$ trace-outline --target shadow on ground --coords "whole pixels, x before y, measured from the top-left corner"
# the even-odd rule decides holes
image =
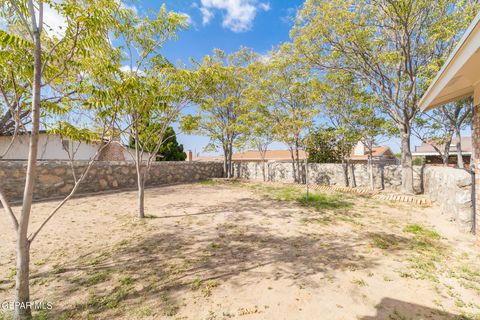
[[[428,319],[463,320],[471,320],[471,318],[465,316],[452,314],[439,309],[435,309],[420,305],[390,298],[383,298],[380,303],[376,305],[377,313],[373,316],[365,316],[357,319],[364,320],[383,320],[388,319],[393,320]]]
[[[142,237],[127,239],[110,248],[105,248],[101,251],[91,251],[66,264],[56,267],[52,272],[32,274],[32,281],[54,277],[65,285],[59,286],[55,295],[58,301],[87,292],[89,298],[67,309],[50,311],[49,318],[77,318],[86,314],[124,314],[125,310],[118,307],[128,303],[129,308],[138,307],[151,303],[160,307],[166,316],[175,315],[183,303],[181,299],[182,292],[196,290],[207,296],[211,289],[227,281],[233,286],[244,287],[266,278],[275,279],[288,279],[294,284],[303,284],[307,277],[332,271],[351,269],[360,270],[376,267],[376,258],[362,255],[360,250],[374,236],[387,245],[394,241],[397,250],[408,243],[408,238],[387,234],[375,235],[365,232],[351,233],[321,232],[313,234],[298,232],[285,233],[257,223],[250,223],[247,213],[277,219],[277,224],[287,224],[308,214],[313,218],[337,214],[357,216],[348,210],[304,212],[298,206],[283,201],[243,198],[205,208],[190,214],[156,214],[155,219],[146,219],[147,229]],[[198,225],[182,222],[181,217],[205,217],[206,225]],[[173,229],[165,228],[162,224],[169,219],[180,221]],[[222,215],[226,213],[224,220],[213,222],[208,220],[208,216]],[[307,285],[314,288],[321,286],[321,282],[314,282],[310,277]],[[384,319],[381,307],[378,317],[362,319]],[[178,203],[169,209],[178,209]],[[337,203],[332,208],[343,207]]]

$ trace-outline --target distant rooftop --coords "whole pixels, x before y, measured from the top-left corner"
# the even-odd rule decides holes
[[[422,143],[420,146],[416,146],[413,155],[419,156],[424,155],[438,155],[438,154],[434,147],[430,144],[426,143]],[[465,154],[471,154],[472,152],[472,138],[470,137],[462,137],[461,139],[461,143],[462,153]],[[449,152],[453,153],[457,152],[456,143],[457,145],[458,139],[457,138],[453,138],[452,141],[450,145]],[[438,146],[443,149],[443,146]]]
[[[292,159],[291,155],[289,150],[269,150],[266,152],[265,161],[288,161]],[[262,161],[261,155],[259,151],[251,150],[238,153],[234,153],[232,156],[232,160],[237,161]],[[223,161],[223,156],[203,156],[192,159],[195,161]],[[306,159],[307,153],[303,150],[299,150],[299,159],[302,160]]]

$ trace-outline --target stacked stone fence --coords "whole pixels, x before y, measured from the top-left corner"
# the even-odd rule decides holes
[[[85,179],[80,185],[77,194],[89,194],[99,192],[136,188],[137,182],[135,166],[133,162],[117,161],[96,161],[90,169]],[[169,184],[194,182],[211,178],[223,177],[223,164],[218,162],[156,162],[152,164],[146,186],[155,186]],[[34,200],[40,200],[60,197],[69,194],[75,184],[72,172],[72,164],[68,161],[39,161],[37,172],[38,177],[34,193]],[[8,199],[16,202],[22,198],[27,164],[26,161],[0,161],[0,186]],[[73,167],[78,176],[84,170],[88,164],[86,160],[73,162]]]
[[[234,167],[236,177],[246,179],[263,181],[263,166],[265,169],[266,177],[266,181],[277,182],[293,183],[294,179],[292,162],[280,161],[266,162],[268,163],[254,162],[237,162]],[[316,184],[346,186],[345,182],[344,167],[340,164],[328,164],[308,163],[308,181],[312,184]],[[399,189],[401,186],[401,166],[397,165],[374,165],[374,184],[376,188],[385,189]],[[353,180],[356,187],[366,187],[370,186],[370,178],[368,165],[364,164],[348,165],[348,174],[351,186]],[[414,166],[414,187],[417,193],[422,193],[422,166]],[[303,168],[306,165],[302,163]]]
[[[447,215],[448,218],[456,222],[460,229],[464,232],[472,232],[474,223],[473,206],[473,201],[474,197],[472,193],[473,180],[469,171],[445,167],[429,166],[425,168],[424,177],[424,193],[430,197],[438,206],[443,214]]]
[[[469,232],[472,228],[473,222],[472,179],[470,173],[465,170],[435,166],[414,166],[414,188],[417,193],[422,193],[430,197],[444,215],[456,222],[462,231]],[[292,162],[265,162],[237,162],[234,167],[236,177],[246,179],[263,181],[263,168],[265,168],[266,181],[294,183]],[[343,164],[324,164],[308,163],[308,183],[335,186],[346,186]],[[400,191],[402,176],[402,169],[400,165],[374,165],[374,182],[375,188],[391,190],[396,192]],[[349,165],[348,172],[351,184],[354,179],[356,187],[370,187],[370,178],[368,165],[364,164]]]

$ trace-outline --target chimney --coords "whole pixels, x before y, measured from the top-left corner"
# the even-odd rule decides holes
[[[353,154],[358,156],[361,155],[365,155],[365,147],[364,145],[360,140],[355,147],[353,151]]]
[[[191,162],[192,160],[193,162],[193,155],[191,150],[189,150],[187,154],[187,161]]]

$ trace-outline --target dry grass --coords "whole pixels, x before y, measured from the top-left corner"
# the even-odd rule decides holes
[[[32,248],[32,298],[38,301],[44,300],[54,303],[53,310],[35,312],[37,319],[314,319],[320,314],[329,319],[479,319],[480,305],[480,263],[472,243],[472,237],[459,234],[452,223],[441,220],[434,208],[420,208],[384,202],[356,195],[312,192],[307,197],[301,187],[209,181],[200,184],[148,189],[147,194],[147,219],[140,221],[135,218],[135,192],[75,199],[51,223]],[[10,300],[13,293],[14,261],[13,233],[1,233],[0,238],[6,250],[0,254],[0,300]],[[37,224],[55,202],[35,204],[33,224]],[[7,319],[12,315],[7,311],[0,313],[0,319]],[[2,216],[0,225],[9,222]]]

